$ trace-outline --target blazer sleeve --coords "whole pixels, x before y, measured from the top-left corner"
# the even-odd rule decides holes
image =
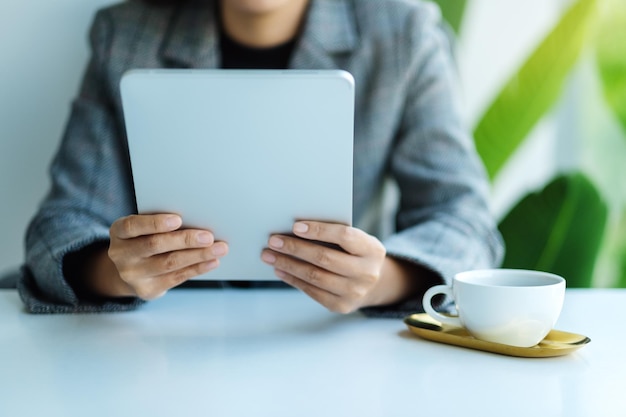
[[[125,138],[123,128],[115,114],[113,92],[106,80],[106,64],[109,58],[112,29],[111,22],[105,12],[99,12],[94,19],[90,33],[91,57],[78,95],[72,104],[71,113],[59,148],[50,167],[51,188],[31,222],[26,233],[26,259],[18,285],[18,291],[28,310],[34,313],[55,313],[119,311],[135,308],[143,301],[133,298],[117,300],[83,300],[67,282],[64,275],[64,261],[67,255],[93,244],[108,242],[110,225],[118,218],[136,211]]]
[[[458,271],[495,267],[500,264],[503,254],[503,244],[489,207],[489,183],[482,163],[475,149],[473,139],[464,125],[460,102],[460,93],[450,39],[442,26],[436,9],[431,7],[414,14],[407,27],[408,53],[411,57],[407,71],[406,99],[395,145],[391,155],[390,170],[400,189],[399,208],[396,219],[396,232],[384,241],[388,255],[420,265],[435,278],[433,282],[448,283]],[[413,299],[399,305],[364,309],[365,314],[381,316],[402,316],[422,310],[421,299]]]

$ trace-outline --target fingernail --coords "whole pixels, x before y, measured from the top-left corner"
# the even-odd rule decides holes
[[[305,233],[307,232],[309,228],[307,224],[299,222],[296,222],[293,227],[293,231],[297,233]]]
[[[213,237],[211,233],[207,232],[202,232],[198,234],[197,239],[198,243],[203,244],[209,244],[213,242]]]
[[[282,248],[284,244],[283,240],[275,236],[272,236],[269,241],[269,246],[273,247],[274,248]]]
[[[211,250],[211,253],[216,256],[222,256],[226,254],[226,247],[222,244],[217,244],[213,246]]]
[[[167,227],[171,228],[175,228],[180,227],[182,223],[182,219],[178,216],[168,216],[165,220]]]
[[[276,258],[272,253],[268,252],[263,252],[262,255],[262,260],[267,263],[271,264],[275,263],[276,259]]]

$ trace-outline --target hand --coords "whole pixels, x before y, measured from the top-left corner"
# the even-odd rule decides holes
[[[383,303],[380,284],[383,270],[387,260],[385,246],[377,239],[356,228],[338,224],[307,221],[294,223],[293,232],[297,237],[282,235],[272,235],[269,240],[269,248],[264,250],[262,254],[263,261],[274,266],[276,275],[288,284],[301,290],[333,312],[348,313],[364,306]],[[318,241],[338,245],[338,249],[327,247],[313,241]]]
[[[146,300],[157,298],[163,295],[170,289],[195,276],[205,273],[218,267],[220,258],[227,254],[229,248],[225,242],[215,242],[213,234],[205,230],[189,229],[181,230],[182,220],[179,216],[168,214],[156,214],[154,215],[133,215],[119,219],[110,227],[110,242],[108,256],[115,266],[120,279],[126,284],[130,293]]]

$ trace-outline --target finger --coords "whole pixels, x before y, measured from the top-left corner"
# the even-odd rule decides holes
[[[141,236],[133,240],[132,248],[128,250],[141,257],[147,257],[179,250],[212,247],[215,251],[220,250],[224,251],[227,250],[227,244],[222,242],[218,245],[214,241],[214,237],[211,232],[203,230],[189,229],[179,230],[167,233],[162,233],[145,236]]]
[[[121,218],[113,223],[110,230],[111,238],[124,239],[128,239],[148,235],[168,232],[176,230],[182,226],[182,217],[172,214],[155,214],[153,215],[132,215]]]
[[[306,239],[319,241],[336,244],[349,253],[355,255],[362,255],[369,254],[372,250],[380,251],[385,249],[379,241],[375,238],[359,229],[349,226],[341,224],[310,221],[299,221],[294,224],[293,231],[295,235]]]
[[[270,237],[268,244],[272,250],[303,260],[309,263],[342,276],[359,275],[358,272],[363,262],[362,258],[306,240],[282,235],[275,235]]]
[[[219,266],[219,259],[213,259],[213,260],[192,265],[175,271],[151,278],[144,284],[135,289],[138,297],[147,300],[152,300],[162,296],[171,289],[196,276],[201,275],[215,269]]]
[[[221,241],[212,246],[207,248],[178,250],[156,255],[146,259],[142,265],[141,271],[135,271],[139,276],[155,276],[177,271],[196,264],[221,258],[227,254],[228,248],[226,244]]]
[[[350,313],[356,310],[356,308],[348,303],[340,297],[313,285],[290,274],[284,271],[278,269],[274,271],[277,277],[278,277],[286,283],[300,290],[319,303],[328,309],[333,312],[344,314]]]
[[[315,287],[338,296],[342,295],[347,289],[349,278],[342,277],[304,261],[269,250],[265,250],[262,254],[262,260],[271,265],[276,269],[287,273]]]

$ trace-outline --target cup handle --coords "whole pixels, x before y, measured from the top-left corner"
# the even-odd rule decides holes
[[[430,288],[426,291],[423,297],[423,306],[426,313],[431,317],[439,322],[447,324],[458,327],[463,327],[463,325],[458,317],[459,316],[445,316],[436,311],[432,306],[432,299],[435,295],[442,294],[446,295],[453,298],[452,288],[447,285],[438,285]]]

